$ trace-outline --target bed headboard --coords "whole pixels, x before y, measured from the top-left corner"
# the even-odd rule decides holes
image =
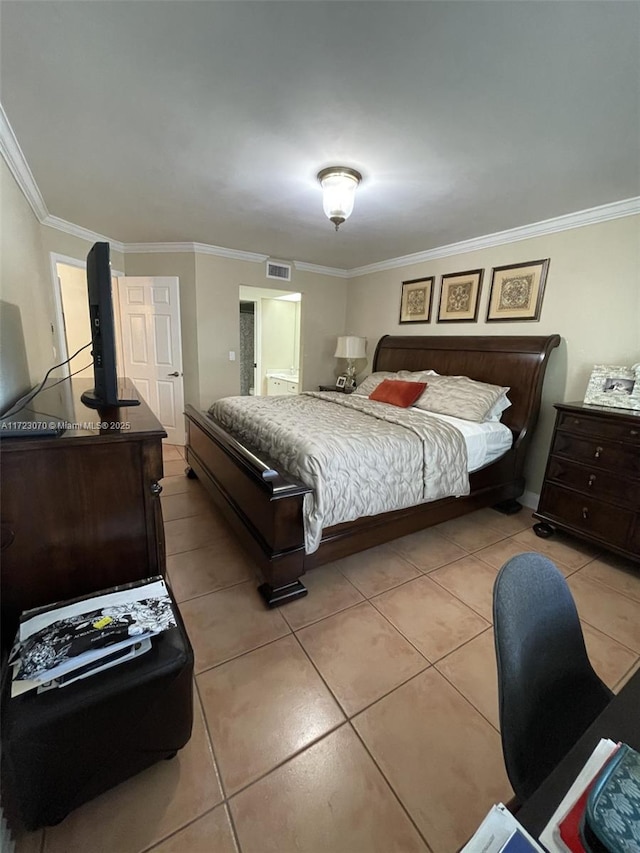
[[[544,376],[550,351],[560,344],[560,335],[546,336],[383,336],[378,343],[373,362],[373,371],[387,371],[432,369],[441,374],[466,376],[479,381],[511,387],[508,396],[513,405],[504,412],[502,420],[518,437],[523,430],[530,431],[537,421]]]

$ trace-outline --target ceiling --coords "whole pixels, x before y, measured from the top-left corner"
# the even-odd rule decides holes
[[[503,2],[305,1],[129,0],[78,2],[1,0],[1,102],[51,214],[121,242],[197,242],[340,268],[352,268],[465,240],[640,195],[640,4],[633,2]],[[364,174],[351,218],[336,232],[324,216],[316,172],[329,164],[349,165]]]

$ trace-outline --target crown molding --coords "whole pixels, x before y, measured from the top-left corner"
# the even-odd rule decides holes
[[[8,119],[1,103],[0,105],[0,152],[37,218],[41,223],[48,215],[48,210]]]
[[[348,270],[348,278],[353,278],[367,274],[401,267],[506,244],[584,226],[599,223],[640,213],[640,197],[634,197],[531,224],[452,244]]]
[[[264,254],[250,252],[194,242],[168,242],[166,243],[131,243],[125,244],[124,254],[138,253],[142,254],[165,253],[195,253],[212,255],[257,263],[266,261],[269,256]]]
[[[193,243],[196,253],[213,255],[221,257],[258,263],[264,263],[270,256],[266,254],[249,252],[200,243]]]
[[[124,253],[125,249],[125,244],[106,236],[74,224],[53,215],[49,214],[40,222],[44,225],[71,235],[91,243],[98,242],[109,242],[112,251]]]
[[[310,272],[323,275],[344,278],[350,277],[350,271],[347,269],[336,268],[309,263],[296,261],[292,261],[297,270]]]

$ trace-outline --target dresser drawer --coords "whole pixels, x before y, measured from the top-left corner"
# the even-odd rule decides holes
[[[583,462],[597,469],[606,469],[625,476],[636,477],[640,474],[640,450],[630,445],[615,444],[602,441],[598,438],[583,438],[564,432],[556,431],[551,454],[562,456],[572,460]]]
[[[640,483],[620,477],[605,471],[583,466],[554,456],[550,458],[547,478],[565,486],[581,491],[589,498],[604,499],[632,508],[640,508]]]
[[[572,528],[602,539],[608,543],[622,547],[626,545],[634,519],[634,513],[571,491],[553,484],[545,484],[541,497],[539,512],[552,520],[556,519]]]
[[[557,429],[594,438],[601,438],[632,443],[640,448],[640,418],[637,425],[619,422],[609,418],[588,415],[574,414],[567,412],[560,412],[558,419]]]

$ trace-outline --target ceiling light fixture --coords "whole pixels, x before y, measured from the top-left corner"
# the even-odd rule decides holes
[[[347,167],[333,166],[321,170],[317,176],[323,191],[323,208],[326,215],[335,225],[335,231],[349,217],[353,209],[356,188],[362,179],[362,175],[357,171]]]

